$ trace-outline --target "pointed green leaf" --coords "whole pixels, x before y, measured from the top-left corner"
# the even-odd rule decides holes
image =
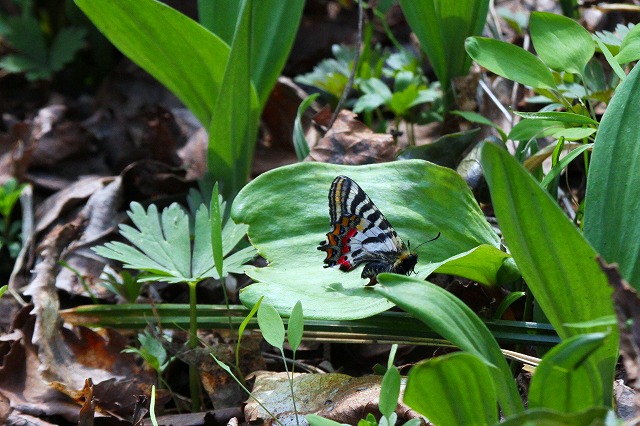
[[[220,39],[191,19],[160,2],[153,0],[77,0],[76,3],[106,37],[122,52],[134,62],[147,71],[178,97],[194,114],[204,126],[208,126],[211,121],[215,99],[215,94],[219,92],[225,67],[229,56],[229,46]]]
[[[640,289],[640,229],[637,211],[640,201],[640,129],[637,122],[640,115],[640,66],[636,65],[626,79],[617,89],[604,114],[593,148],[587,183],[585,202],[584,235],[606,261],[617,263],[622,276],[636,289]]]
[[[201,277],[217,275],[218,278],[220,275],[215,274],[214,266],[212,260],[212,243],[211,245],[212,224],[208,208],[203,204],[196,210],[194,233],[192,268],[192,277]]]
[[[304,321],[302,305],[299,300],[293,308],[288,322],[287,335],[288,341],[294,354],[302,341],[304,330]]]
[[[294,124],[293,137],[293,142],[297,157],[299,161],[303,161],[309,154],[310,150],[308,141],[307,141],[303,130],[302,121],[302,117],[307,110],[318,97],[321,94],[317,93],[307,97],[307,98],[302,101],[298,107],[296,117]]]
[[[623,64],[639,60],[640,58],[640,25],[637,25],[633,28],[632,28],[622,41],[620,48],[620,52],[614,57],[619,64]]]
[[[211,197],[210,208],[210,219],[211,223],[210,232],[212,248],[212,254],[217,273],[219,277],[224,277],[223,268],[223,247],[222,224],[222,216],[218,186],[218,181],[214,185]]]
[[[273,306],[263,302],[259,307],[257,316],[260,329],[265,340],[271,345],[277,348],[282,349],[284,345],[285,334],[285,330],[283,322],[280,316]]]
[[[603,331],[596,328],[580,330],[565,326],[565,323],[586,321],[613,314],[612,291],[595,259],[596,253],[556,203],[522,167],[507,152],[489,144],[484,144],[481,161],[490,190],[494,209],[507,245],[524,278],[544,313],[563,339],[593,331]],[[603,347],[592,357],[593,363],[599,366],[602,383],[612,383],[617,354],[617,333],[613,330]],[[611,385],[603,385],[602,403],[606,405],[611,401]]]
[[[480,424],[491,425],[498,423],[497,397],[495,385],[488,366],[480,357],[470,353],[460,352],[429,359],[414,366],[409,373],[404,398],[404,403],[425,416],[434,424],[445,426]]]
[[[576,413],[598,405],[602,404],[601,394],[603,385],[598,374],[593,369],[593,364],[586,363],[587,358],[603,345],[606,337],[606,333],[590,333],[569,338],[548,352],[537,367],[530,383],[528,398],[530,408],[545,408],[554,410],[564,413]]]
[[[249,176],[258,127],[258,103],[255,88],[251,81],[250,35],[252,0],[243,0],[244,5],[241,10],[241,16],[234,37],[229,58],[220,90],[217,94],[217,101],[213,110],[213,118],[209,130],[208,169],[214,180],[220,183],[220,191],[227,199],[234,196],[245,184]]]
[[[399,371],[394,365],[385,372],[382,380],[379,401],[379,409],[384,417],[389,418],[394,412],[398,404],[398,400],[400,392],[401,378]]]
[[[465,46],[468,53],[476,62],[490,71],[501,76],[527,86],[539,89],[555,89],[556,86],[551,71],[541,60],[529,52],[515,45],[490,38],[476,37],[471,37],[466,40]]]
[[[384,273],[378,276],[381,285],[373,288],[375,292],[384,296],[406,311],[418,318],[443,337],[461,349],[479,357],[487,364],[495,367],[490,368],[490,373],[497,390],[498,399],[503,411],[508,415],[521,411],[522,407],[516,387],[509,368],[495,339],[485,325],[473,311],[455,296],[443,289],[430,283],[400,275]]]
[[[530,19],[530,26],[531,38],[539,57],[551,68],[557,71],[566,71],[583,76],[586,65],[595,53],[595,45],[590,33],[579,24],[573,20],[564,16],[546,12],[532,12]]]

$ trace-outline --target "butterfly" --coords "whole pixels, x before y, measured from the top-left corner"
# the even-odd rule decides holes
[[[418,256],[402,241],[393,227],[358,184],[347,176],[339,176],[334,179],[329,192],[329,207],[332,230],[326,234],[327,241],[322,241],[316,249],[327,252],[324,268],[338,265],[340,270],[347,272],[352,270],[360,264],[366,263],[360,277],[370,279],[369,285],[375,284],[377,275],[383,272],[391,272],[407,275],[415,272]]]

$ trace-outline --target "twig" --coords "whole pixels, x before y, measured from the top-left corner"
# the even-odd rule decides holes
[[[334,123],[343,105],[346,101],[348,95],[353,85],[356,71],[358,67],[363,43],[362,39],[364,15],[363,10],[363,5],[362,1],[358,1],[358,22],[357,43],[353,66],[349,78],[342,95],[339,101],[328,125],[326,129],[330,129]]]

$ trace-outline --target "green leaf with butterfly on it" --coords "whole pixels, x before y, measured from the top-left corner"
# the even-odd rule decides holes
[[[496,283],[505,270],[513,270],[513,265],[500,249],[500,239],[488,223],[463,179],[452,170],[419,160],[364,166],[343,166],[315,163],[301,163],[276,169],[262,175],[245,187],[233,202],[232,216],[236,222],[249,224],[248,234],[252,243],[269,263],[268,267],[248,269],[247,274],[257,282],[242,290],[240,297],[245,306],[253,306],[262,296],[283,315],[288,315],[298,300],[305,308],[305,318],[340,319],[364,318],[389,309],[393,304],[364,286],[368,280],[360,278],[362,266],[346,273],[334,268],[323,268],[325,254],[316,248],[330,230],[328,193],[335,176],[346,175],[357,182],[394,227],[401,239],[415,247],[441,233],[440,238],[417,248],[418,262],[415,268],[418,278],[424,278],[451,258],[469,252],[468,261],[488,265],[476,278],[488,284]],[[464,276],[471,269],[463,258],[455,260],[460,267],[450,267],[448,272]]]

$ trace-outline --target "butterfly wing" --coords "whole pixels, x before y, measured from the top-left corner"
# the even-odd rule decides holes
[[[374,262],[391,267],[401,254],[407,251],[404,243],[388,221],[363,190],[352,180],[345,176],[339,176],[333,181],[329,194],[329,205],[332,230],[327,234],[327,241],[321,243],[318,249],[328,252],[324,262],[326,267],[338,265],[342,271],[350,271],[363,262]]]

